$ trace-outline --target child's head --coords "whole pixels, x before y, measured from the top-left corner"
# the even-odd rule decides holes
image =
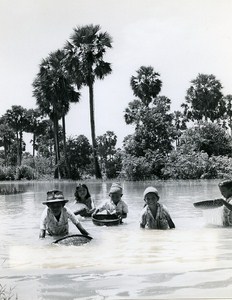
[[[219,188],[222,195],[226,198],[228,198],[232,196],[232,180],[225,180],[219,183]]]
[[[65,203],[69,202],[67,201],[69,200],[65,200],[62,192],[58,190],[52,190],[47,192],[47,201],[43,202],[43,204],[47,205],[51,210],[54,215],[57,216],[61,213],[62,207],[64,207]]]
[[[159,199],[159,195],[157,189],[153,187],[150,187],[146,188],[143,194],[144,198],[144,200],[149,207],[154,206],[155,206]]]
[[[87,199],[91,196],[90,195],[88,188],[85,184],[79,184],[76,188],[75,194],[74,195],[76,199]]]
[[[113,183],[110,189],[109,194],[109,195],[111,199],[114,203],[115,204],[116,204],[120,201],[123,194],[122,192],[122,188],[120,184],[118,183]]]

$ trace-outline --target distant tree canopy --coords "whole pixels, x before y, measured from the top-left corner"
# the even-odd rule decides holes
[[[224,114],[226,110],[224,100],[223,102],[222,86],[220,82],[214,75],[198,74],[197,78],[191,81],[191,85],[187,91],[187,94],[185,98],[186,104],[183,103],[182,106],[188,119],[193,121],[195,120],[199,121],[200,120],[209,121],[207,120],[214,121],[220,119]]]
[[[8,109],[3,117],[3,119],[8,126],[10,126],[14,131],[16,135],[17,163],[18,166],[22,165],[21,164],[22,158],[22,154],[25,147],[25,144],[23,140],[23,132],[25,132],[27,127],[28,127],[29,121],[27,117],[27,110],[21,106],[13,105],[11,109]]]
[[[128,99],[128,104],[124,112],[124,117],[126,124],[133,125],[134,133],[124,137],[122,149],[116,147],[118,138],[114,132],[108,130],[102,135],[96,136],[95,130],[94,91],[95,80],[103,79],[112,72],[112,65],[104,59],[107,50],[112,48],[112,37],[106,32],[102,32],[100,26],[91,24],[86,26],[78,26],[74,28],[70,37],[63,48],[52,52],[40,63],[38,72],[33,82],[33,95],[36,99],[37,109],[28,109],[13,104],[0,119],[0,180],[52,178],[69,178],[75,180],[90,178],[111,178],[123,177],[130,180],[165,179],[169,178],[182,179],[213,178],[221,178],[232,175],[231,157],[232,153],[232,95],[223,95],[221,82],[213,75],[200,74],[190,82],[190,86],[186,92],[185,102],[181,104],[182,110],[171,112],[171,99],[160,94],[163,83],[160,78],[160,74],[151,66],[141,66],[130,79],[130,86],[132,90],[134,99]],[[66,117],[71,107],[71,103],[78,103],[81,96],[82,87],[87,87],[89,94],[89,105],[92,146],[84,135],[75,136],[66,138]],[[25,151],[25,144],[22,137],[25,132],[32,133],[33,155]],[[191,125],[187,128],[188,121]]]
[[[102,135],[97,137],[96,142],[97,140],[98,153],[100,160],[101,167],[102,171],[107,177],[108,178],[115,178],[121,170],[121,150],[116,148],[117,141],[117,137],[113,131],[107,131],[106,133]]]
[[[210,156],[214,155],[216,156],[223,155],[227,155],[232,156],[232,142],[231,138],[225,131],[222,127],[217,124],[211,123],[204,123],[200,126],[196,126],[186,130],[181,137],[180,146],[184,151],[189,153],[190,149],[196,152],[201,152],[201,151],[205,152]]]
[[[68,162],[70,166],[71,179],[80,179],[82,176],[87,174],[87,170],[91,169],[90,168],[91,159],[92,155],[92,148],[87,138],[83,135],[80,135],[76,137],[69,137],[67,141],[67,150]]]
[[[223,99],[225,103],[226,110],[224,115],[223,120],[225,123],[226,128],[227,126],[227,124],[230,129],[230,134],[232,137],[232,95],[226,95]]]
[[[111,131],[107,131],[106,133],[100,136],[98,136],[96,140],[97,142],[98,153],[101,159],[105,161],[108,160],[112,159],[116,152],[116,148],[115,148],[117,141],[117,136]]]
[[[125,111],[124,117],[127,124],[135,124],[135,133],[129,139],[125,139],[124,142],[125,150],[129,153],[138,156],[145,156],[147,150],[152,150],[156,151],[158,150],[163,153],[168,153],[172,148],[172,141],[176,138],[177,132],[173,123],[174,115],[170,113],[170,106],[171,100],[164,96],[157,96],[160,91],[162,84],[161,80],[157,79],[158,73],[154,71],[152,67],[141,67],[137,72],[138,76],[136,77],[132,76],[131,83],[134,94],[138,96],[138,98],[131,102],[129,104]]]
[[[132,124],[135,126],[135,130],[134,134],[128,136],[124,139],[123,144],[125,152],[123,163],[123,166],[126,170],[127,176],[134,179],[139,176],[144,179],[150,176],[159,176],[163,165],[165,156],[173,149],[173,143],[178,137],[179,133],[174,121],[174,115],[170,111],[171,100],[167,97],[158,95],[161,89],[162,81],[158,78],[159,74],[154,71],[152,67],[146,67],[142,66],[137,72],[137,76],[132,76],[131,81],[131,85],[133,92],[137,99],[129,103],[125,111],[124,117],[127,124]],[[138,167],[136,157],[139,159],[140,163],[143,162],[143,168]],[[140,175],[147,169],[146,175]],[[149,169],[144,167],[149,165]],[[131,171],[135,169],[134,173]]]

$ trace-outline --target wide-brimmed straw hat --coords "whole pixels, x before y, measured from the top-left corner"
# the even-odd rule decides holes
[[[47,192],[47,201],[43,202],[43,204],[48,204],[60,202],[66,203],[70,200],[65,200],[64,197],[63,192],[58,190],[52,190]]]
[[[144,200],[146,196],[148,193],[155,193],[159,199],[159,194],[157,189],[153,187],[147,187],[144,192],[143,194]]]

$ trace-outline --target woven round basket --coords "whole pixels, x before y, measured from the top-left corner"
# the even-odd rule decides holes
[[[112,226],[119,225],[121,222],[121,218],[120,218],[116,215],[109,215],[101,214],[97,214],[92,217],[92,221],[95,225],[100,226]]]
[[[52,243],[57,244],[69,246],[79,246],[87,243],[91,241],[92,239],[92,237],[85,235],[78,234],[74,235],[69,235],[56,240]]]

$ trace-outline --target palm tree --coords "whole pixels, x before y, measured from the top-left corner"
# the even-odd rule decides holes
[[[28,120],[26,116],[27,112],[27,110],[21,106],[13,105],[12,108],[7,110],[4,116],[8,125],[14,130],[16,134],[17,152],[17,165],[19,166],[21,165],[23,148],[23,133],[27,127],[28,125]]]
[[[65,164],[68,171],[66,152],[65,116],[68,112],[70,107],[70,103],[79,102],[80,93],[76,91],[74,87],[71,82],[70,77],[65,67],[64,58],[65,60],[65,55],[63,51],[59,50],[55,52],[51,52],[48,58],[43,60],[40,66],[40,70],[36,78],[33,83],[34,90],[33,91],[33,95],[36,99],[38,105],[42,113],[47,114],[53,123],[54,129],[54,144],[56,156],[56,161],[58,176],[58,178],[61,178],[60,167],[60,151],[58,133],[58,122],[62,117],[63,127],[63,136]]]
[[[191,80],[191,86],[188,88],[185,99],[187,106],[186,105],[187,110],[187,114],[190,116],[192,121],[196,120],[199,122],[205,120],[207,123],[209,119],[212,123],[213,122],[222,118],[225,112],[225,107],[223,102],[222,85],[218,79],[212,74],[209,75],[205,74],[199,74],[195,79]]]
[[[162,82],[158,77],[160,76],[159,73],[155,72],[153,68],[154,67],[148,66],[149,67],[142,66],[135,72],[137,72],[137,76],[132,76],[131,79],[130,84],[132,88],[134,95],[140,99],[146,107],[147,106],[148,106],[154,98],[158,95],[160,91],[162,86]]]
[[[4,151],[4,165],[7,166],[9,165],[11,149],[10,149],[14,141],[15,137],[15,133],[13,129],[7,124],[5,117],[1,117],[0,120],[0,147],[3,147]]]
[[[87,86],[89,90],[90,118],[91,128],[91,132],[96,178],[101,178],[101,173],[98,160],[97,151],[97,147],[95,131],[94,104],[94,85],[95,79],[102,79],[112,71],[110,63],[104,61],[103,58],[107,48],[112,48],[112,39],[107,32],[101,33],[99,24],[95,26],[91,24],[91,25],[80,27],[74,28],[74,31],[66,45],[65,50],[69,59],[71,72],[75,74],[75,82],[79,88],[82,84]]]
[[[40,126],[40,125],[43,120],[43,119],[42,115],[39,109],[30,109],[26,111],[28,112],[27,113],[28,125],[25,131],[31,133],[32,133],[33,136],[32,141],[33,157],[35,157],[36,139]]]

